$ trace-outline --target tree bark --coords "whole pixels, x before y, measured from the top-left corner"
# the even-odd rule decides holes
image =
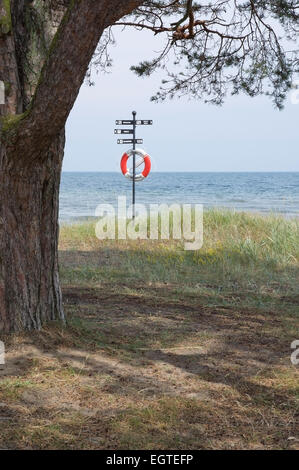
[[[64,320],[58,269],[58,226],[59,186],[64,147],[64,132],[62,132],[52,142],[40,161],[27,163],[20,168],[19,161],[12,165],[7,159],[5,148],[1,148],[0,194],[1,201],[0,214],[0,258],[1,262],[0,283],[0,331],[7,332],[29,329],[40,329],[43,323],[50,320]]]
[[[64,136],[65,122],[77,96],[93,53],[105,28],[140,5],[142,0],[52,0],[48,2],[28,2],[24,0],[10,0],[11,25],[2,19],[8,14],[6,1],[0,0],[0,27],[0,79],[9,85],[5,104],[0,109],[0,333],[40,328],[48,320],[64,320],[58,269],[58,224],[59,188],[64,148]],[[26,20],[40,17],[43,25],[48,21],[43,34],[39,23],[32,34]],[[35,51],[41,43],[40,34],[47,50],[45,54],[32,59],[31,45]]]

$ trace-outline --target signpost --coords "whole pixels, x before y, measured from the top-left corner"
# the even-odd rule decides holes
[[[134,220],[135,216],[135,186],[136,164],[136,157],[135,153],[136,149],[136,144],[143,144],[143,139],[136,139],[136,125],[152,125],[154,121],[150,120],[136,120],[136,111],[132,111],[133,119],[131,120],[116,120],[116,125],[127,126],[131,125],[134,127],[131,129],[115,129],[114,132],[116,134],[128,134],[126,135],[132,134],[134,138],[130,139],[118,139],[117,142],[119,144],[133,144],[133,168],[132,189],[132,197],[133,217]]]

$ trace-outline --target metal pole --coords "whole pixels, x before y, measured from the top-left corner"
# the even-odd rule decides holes
[[[135,178],[136,164],[135,151],[136,147],[135,143],[136,135],[136,111],[134,111],[132,112],[133,116],[133,179],[132,198],[133,213],[132,217],[134,220],[135,216]]]

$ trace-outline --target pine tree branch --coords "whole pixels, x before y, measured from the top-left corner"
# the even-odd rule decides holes
[[[41,149],[47,147],[53,136],[58,135],[63,128],[77,96],[81,85],[84,80],[87,69],[95,49],[102,34],[106,27],[112,24],[121,17],[130,13],[143,2],[139,0],[105,0],[101,1],[93,0],[74,0],[69,7],[53,40],[50,48],[49,55],[43,67],[38,85],[30,106],[24,116],[19,116],[18,125],[6,132],[5,138],[9,140],[8,144],[19,149],[21,155],[28,155],[32,159],[39,158],[39,154],[33,155],[29,154],[31,148]]]

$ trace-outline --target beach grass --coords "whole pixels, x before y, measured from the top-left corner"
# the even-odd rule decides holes
[[[98,240],[95,234],[95,222],[62,226],[60,236],[60,246],[63,253],[72,253],[72,263],[61,264],[61,275],[64,282],[97,282],[127,280],[125,281],[183,283],[186,289],[201,289],[212,280],[221,289],[231,286],[236,290],[247,290],[256,294],[267,286],[281,292],[294,292],[298,287],[299,235],[299,219],[287,219],[274,215],[263,216],[229,211],[209,210],[204,213],[204,242],[201,250],[189,251],[184,250],[184,243],[176,240]],[[89,257],[89,261],[82,264],[80,260],[83,255],[92,251],[99,253],[100,258]],[[76,257],[80,258],[76,264]]]
[[[204,214],[204,243],[199,251],[185,251],[183,242],[176,240],[98,240],[95,234],[95,220],[60,227],[60,269],[67,325],[50,324],[41,331],[7,338],[7,366],[0,374],[0,410],[6,424],[0,432],[0,448],[56,449],[298,449],[298,367],[291,362],[291,343],[298,338],[299,294],[299,219],[287,219],[274,214],[266,216],[222,210],[207,210]]]

